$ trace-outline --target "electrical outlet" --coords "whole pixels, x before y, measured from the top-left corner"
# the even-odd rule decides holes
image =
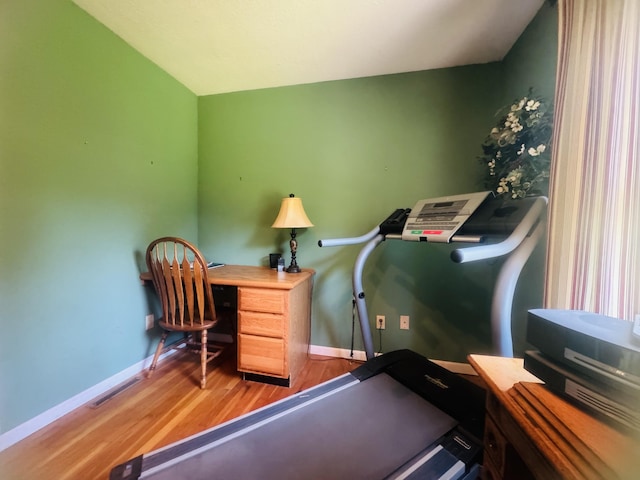
[[[377,315],[376,318],[376,329],[380,330],[385,329],[385,316],[383,315]]]
[[[145,320],[146,330],[149,330],[153,328],[155,319],[153,314],[150,314],[145,316]]]
[[[409,325],[410,317],[407,315],[401,315],[400,318],[400,329],[405,330],[409,330]]]

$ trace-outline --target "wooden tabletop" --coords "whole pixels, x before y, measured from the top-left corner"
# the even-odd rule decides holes
[[[523,360],[481,355],[469,355],[469,361],[486,383],[490,390],[522,429],[535,448],[551,462],[563,478],[590,479],[640,479],[640,438],[622,432],[588,414],[547,389],[541,381],[523,368]],[[520,449],[529,447],[521,444]]]
[[[266,267],[238,265],[225,265],[223,266],[209,269],[208,272],[209,283],[213,285],[230,285],[244,287],[271,288],[280,289],[291,289],[307,279],[315,273],[313,269],[303,269],[298,273],[277,272],[276,270]],[[151,272],[144,272],[140,274],[140,279],[144,282],[152,282]]]

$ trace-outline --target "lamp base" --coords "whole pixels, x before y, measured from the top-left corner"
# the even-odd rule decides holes
[[[301,271],[300,267],[296,264],[297,265],[290,265],[286,270],[286,272],[291,273],[300,273]]]

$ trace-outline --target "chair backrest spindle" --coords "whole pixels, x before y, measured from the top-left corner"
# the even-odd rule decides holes
[[[180,327],[186,327],[204,323],[205,319],[215,320],[216,316],[211,288],[208,278],[207,264],[202,254],[191,244],[185,240],[175,237],[163,237],[151,243],[147,249],[146,256],[147,265],[153,277],[154,286],[161,299],[164,321],[172,325]]]

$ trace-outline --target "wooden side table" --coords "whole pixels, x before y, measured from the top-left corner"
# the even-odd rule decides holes
[[[469,361],[487,385],[487,416],[485,428],[483,478],[487,480],[510,479],[575,479],[628,480],[640,478],[640,438],[620,431],[597,419],[546,389],[542,382],[523,368],[523,360],[480,355],[469,355]]]

